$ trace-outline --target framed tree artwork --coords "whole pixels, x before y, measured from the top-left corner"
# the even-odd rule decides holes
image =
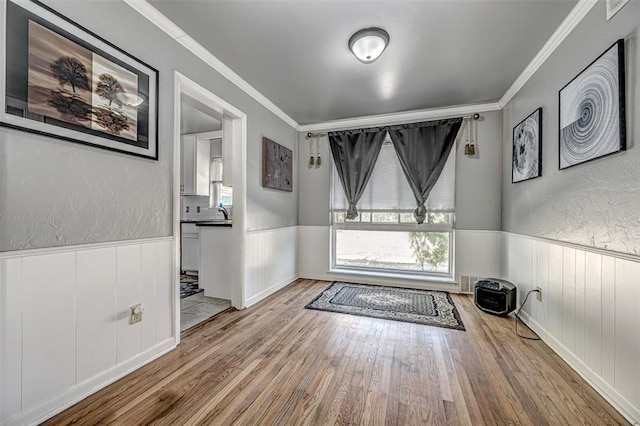
[[[292,172],[293,159],[292,150],[291,150],[263,136],[263,187],[292,192],[293,175]]]
[[[538,108],[513,129],[512,171],[512,183],[515,183],[535,178],[541,176],[542,170],[542,108]]]
[[[563,88],[559,91],[559,168],[563,169],[618,152],[626,149],[625,116],[624,40],[620,39]]]
[[[0,0],[0,43],[2,47],[2,66],[0,70],[0,125],[106,149],[158,160],[157,143],[158,71],[37,1],[27,0]]]

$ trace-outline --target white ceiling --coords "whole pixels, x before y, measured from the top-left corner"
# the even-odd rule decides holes
[[[575,5],[578,0],[425,0],[421,1],[249,0],[220,1],[184,0],[150,0],[151,4],[301,125],[355,117],[496,101],[503,95],[538,52]],[[361,63],[347,50],[347,41],[353,32],[366,26],[379,26],[390,32],[391,44],[376,63],[366,65]]]

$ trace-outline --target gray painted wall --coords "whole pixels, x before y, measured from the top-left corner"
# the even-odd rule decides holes
[[[464,131],[459,132],[456,171],[456,229],[475,230],[499,230],[501,226],[501,190],[500,186],[501,172],[501,112],[482,113],[482,120],[478,122],[478,151],[476,157],[470,158],[464,155]],[[309,150],[309,142],[301,132],[299,136],[298,162],[299,170],[298,183],[300,187],[299,200],[299,224],[308,226],[329,225],[330,181],[332,163],[327,138],[323,137],[320,141],[320,154],[323,160],[320,168],[308,168]],[[316,147],[314,142],[313,148],[314,154]]]
[[[264,190],[261,185],[261,137],[266,136],[296,151],[297,132],[186,50],[124,3],[112,1],[79,1],[60,0],[44,2],[66,16],[159,70],[159,158],[157,162],[12,130],[0,129],[0,251],[166,236],[171,235],[172,190],[173,70],[179,71],[247,114],[248,126],[247,227],[251,230],[275,228],[296,225],[298,214],[297,184],[292,193]]]
[[[627,253],[640,254],[640,152],[636,143],[640,134],[640,123],[637,105],[640,100],[640,57],[638,49],[638,35],[640,28],[640,1],[634,0],[629,3],[608,22],[605,17],[605,2],[599,2],[506,107],[503,111],[503,173],[502,180],[503,198],[502,221],[504,230],[517,233],[565,241]],[[625,38],[626,61],[627,151],[563,170],[558,170],[558,91],[619,38]],[[543,107],[543,177],[511,185],[511,170],[512,128],[538,107]]]

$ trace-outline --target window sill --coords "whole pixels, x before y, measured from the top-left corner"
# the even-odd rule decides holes
[[[410,281],[415,281],[432,283],[449,284],[457,285],[456,281],[451,276],[445,275],[441,277],[420,274],[408,273],[381,272],[373,271],[366,271],[349,268],[339,267],[333,267],[327,272],[331,274],[339,274],[359,276],[363,277],[382,278]]]

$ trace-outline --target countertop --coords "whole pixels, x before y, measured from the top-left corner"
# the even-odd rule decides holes
[[[197,226],[218,226],[231,227],[232,225],[232,220],[181,220],[181,224],[190,223],[194,224]]]

